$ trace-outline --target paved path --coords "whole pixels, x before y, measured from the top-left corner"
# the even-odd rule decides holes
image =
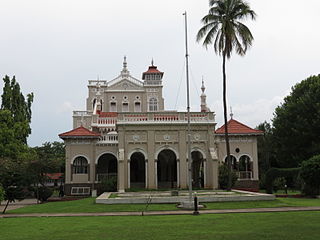
[[[158,211],[136,212],[114,212],[92,213],[41,213],[19,214],[0,214],[0,218],[5,218],[26,217],[64,217],[87,216],[140,216],[145,215],[143,216],[160,215],[189,215],[193,214],[193,211],[187,210],[178,210],[176,211]],[[261,208],[239,209],[233,209],[211,210],[199,210],[200,214],[214,214],[237,213],[252,213],[275,212],[283,212],[306,211],[320,211],[320,206],[318,207],[290,207],[268,208]]]

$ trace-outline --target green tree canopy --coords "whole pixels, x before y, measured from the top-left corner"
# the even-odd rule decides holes
[[[25,101],[25,98],[21,91],[19,84],[14,77],[10,80],[9,76],[6,76],[3,78],[4,84],[2,96],[1,110],[6,110],[10,111],[14,123],[16,124],[16,128],[19,128],[20,132],[15,137],[23,143],[27,144],[27,138],[31,132],[30,124],[31,122],[31,113],[32,115],[31,107],[33,100],[33,93],[27,94],[27,98]]]
[[[312,76],[295,85],[292,89],[290,95],[285,98],[283,103],[276,108],[272,122],[273,122],[273,136],[274,148],[278,163],[280,167],[298,167],[301,162],[315,155],[320,154],[320,84],[320,75]]]

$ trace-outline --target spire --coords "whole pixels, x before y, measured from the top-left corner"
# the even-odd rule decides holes
[[[127,65],[126,56],[124,56],[123,66],[123,70],[127,70]]]
[[[202,75],[202,87],[201,85],[202,94],[204,94],[205,89],[203,77]]]
[[[233,115],[234,115],[232,111],[232,107],[230,105],[230,115],[231,119],[233,119]]]
[[[203,77],[202,78],[202,84],[201,89],[202,93],[200,99],[201,97],[201,112],[207,112],[210,110],[207,108],[206,99],[205,89]]]
[[[127,61],[126,56],[124,56],[123,67],[122,72],[121,70],[121,75],[124,76],[128,76],[129,74],[129,72],[127,68]]]
[[[151,61],[151,66],[154,66],[154,62],[153,57]]]

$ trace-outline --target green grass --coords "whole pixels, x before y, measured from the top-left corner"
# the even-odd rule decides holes
[[[6,213],[58,213],[97,212],[105,212],[128,211],[145,211],[147,205],[143,204],[116,204],[112,205],[100,204],[96,204],[94,198],[87,198],[79,200],[62,202],[52,202],[41,204],[28,206],[21,208],[9,211]],[[248,208],[271,207],[283,207],[306,206],[320,206],[320,199],[291,198],[278,198],[273,201],[258,201],[236,202],[227,202],[209,203],[205,203],[206,209],[233,209]],[[177,210],[176,204],[150,204],[147,209],[149,211],[174,210]]]
[[[172,239],[177,240],[181,239],[186,240],[210,240],[240,240],[238,239],[254,240],[258,239],[279,240],[287,239],[294,240],[301,239],[318,240],[320,236],[320,230],[319,226],[320,218],[320,212],[315,211],[313,212],[290,212],[268,213],[226,214],[203,215],[195,216],[189,215],[167,216],[128,216],[106,217],[60,217],[38,218],[16,218],[0,219],[0,224],[1,240],[16,240],[20,239],[27,240],[31,239],[36,240],[44,239],[49,240],[63,239],[74,240],[98,240],[102,239],[123,240],[129,239],[134,240],[149,239],[154,240],[163,239],[170,240]]]

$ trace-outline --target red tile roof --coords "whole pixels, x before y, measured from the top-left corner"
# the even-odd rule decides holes
[[[118,113],[116,112],[99,112],[99,117],[117,117],[118,115]]]
[[[163,75],[164,73],[159,71],[157,68],[157,66],[152,66],[154,65],[150,66],[149,67],[148,71],[144,72],[142,76],[142,80],[143,79],[145,78],[145,74],[155,74],[157,73]]]
[[[55,179],[59,179],[63,177],[63,173],[46,173],[45,175],[49,178],[55,180]]]
[[[252,135],[259,135],[263,134],[263,131],[254,129],[251,128],[233,119],[230,119],[227,124],[228,128],[228,133],[231,134],[242,134],[247,135],[245,134]],[[224,134],[225,132],[225,130],[224,125],[223,125],[214,132],[217,134]]]
[[[95,132],[91,131],[88,129],[82,126],[81,126],[77,128],[67,132],[60,134],[59,133],[59,137],[63,139],[63,138],[76,137],[88,137],[93,138],[91,137],[96,137],[96,138],[101,136],[100,134]]]

